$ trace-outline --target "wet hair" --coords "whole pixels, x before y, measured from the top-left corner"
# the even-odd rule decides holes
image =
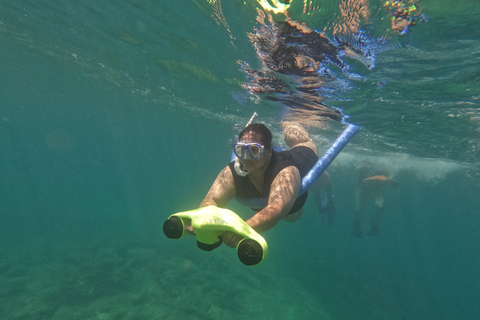
[[[265,147],[265,148],[269,148],[271,146],[272,142],[272,135],[270,130],[264,125],[255,123],[248,126],[243,129],[238,136],[238,140],[240,140],[245,134],[250,133],[259,138],[259,139]]]

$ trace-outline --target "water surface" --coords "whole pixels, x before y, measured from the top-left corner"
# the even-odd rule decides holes
[[[293,1],[289,9],[291,20],[305,23],[312,32],[323,35],[337,47],[341,63],[325,61],[315,81],[321,85],[298,104],[300,76],[266,69],[249,36],[263,27],[275,27],[268,19],[258,22],[258,9],[269,15],[256,1],[135,1],[72,1],[0,1],[0,134],[1,140],[0,273],[1,319],[465,319],[479,319],[479,227],[479,158],[480,36],[477,22],[480,12],[475,1],[418,1],[418,5],[429,21],[419,22],[402,35],[392,31],[389,12],[380,1],[359,2],[370,9],[369,19],[359,19],[364,43],[346,34],[342,37],[354,49],[372,49],[368,54],[345,55],[334,35],[342,20],[339,5],[357,9],[358,2],[320,1]],[[197,207],[220,170],[227,164],[234,136],[255,111],[272,130],[276,144],[283,145],[279,122],[286,118],[302,122],[323,152],[349,121],[364,128],[330,167],[338,216],[333,226],[324,225],[311,198],[301,220],[293,224],[282,223],[265,235],[271,254],[260,266],[248,268],[240,264],[234,251],[223,246],[210,254],[197,249],[193,238],[174,242],[164,237],[160,227],[169,214]],[[363,159],[388,168],[400,186],[385,193],[387,208],[378,237],[352,237],[356,167]],[[247,69],[274,77],[288,93],[251,91],[254,81]],[[252,213],[234,202],[229,207],[246,219]],[[365,225],[369,223],[373,208],[370,204],[365,213]],[[279,13],[273,16],[276,23],[286,19]],[[304,101],[318,103],[309,108]],[[339,118],[324,116],[339,113]]]

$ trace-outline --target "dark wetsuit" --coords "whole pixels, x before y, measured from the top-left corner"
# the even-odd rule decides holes
[[[234,168],[234,162],[230,162],[229,166],[233,175],[236,192],[236,197],[245,199],[254,198],[261,198],[268,199],[270,192],[270,187],[278,173],[285,168],[291,166],[295,166],[299,171],[302,179],[314,165],[318,159],[314,151],[309,148],[303,146],[299,146],[287,151],[277,152],[273,151],[272,157],[265,173],[265,178],[262,191],[259,191],[251,181],[248,175],[244,177],[238,175]],[[298,197],[288,214],[291,214],[301,209],[305,203],[308,196],[308,192],[305,192],[304,194]],[[260,209],[251,208],[256,211]]]

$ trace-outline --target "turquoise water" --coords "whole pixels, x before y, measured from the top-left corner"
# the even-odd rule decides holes
[[[120,2],[0,1],[0,173],[2,178],[0,216],[0,319],[475,319],[479,319],[480,219],[478,215],[480,176],[479,160],[480,34],[477,24],[479,9],[476,1],[420,1],[429,22],[419,22],[403,37],[388,31],[390,18],[380,2],[370,1],[371,18],[361,26],[372,39],[387,38],[387,43],[375,48],[375,66],[369,70],[360,58],[341,57],[348,68],[325,65],[336,76],[317,92],[326,108],[341,108],[346,120],[364,127],[330,167],[338,218],[331,227],[323,224],[312,199],[308,200],[303,217],[294,224],[283,222],[263,235],[269,244],[269,257],[258,267],[246,267],[239,262],[234,251],[223,246],[210,253],[196,249],[194,237],[175,241],[165,238],[160,226],[171,213],[197,208],[219,171],[228,163],[233,137],[255,111],[272,130],[276,144],[282,144],[279,122],[285,116],[301,119],[323,152],[345,125],[334,121],[321,121],[315,112],[294,111],[265,94],[255,96],[243,87],[251,81],[241,67],[242,62],[259,71],[262,66],[247,35],[257,28],[257,1],[225,1],[185,0],[166,3],[130,0]],[[355,203],[356,165],[364,159],[389,168],[400,187],[385,190],[386,211],[377,237],[354,238],[351,233]],[[310,1],[291,2],[291,17],[330,36],[339,16],[338,1]],[[252,213],[234,202],[229,207],[246,219]],[[373,207],[370,203],[364,215],[365,225],[370,221]]]

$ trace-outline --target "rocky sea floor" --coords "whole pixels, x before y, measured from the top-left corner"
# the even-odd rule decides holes
[[[3,258],[0,262],[0,318],[12,320],[70,319],[97,320],[198,319],[331,319],[319,303],[298,284],[287,277],[279,279],[265,269],[244,266],[233,256],[225,260],[225,255],[208,253],[195,254],[195,259],[187,259],[185,255],[172,255],[171,250],[160,245],[130,244],[120,244],[107,241],[100,241],[88,244],[56,244],[34,241],[21,247],[3,246],[0,250]]]

